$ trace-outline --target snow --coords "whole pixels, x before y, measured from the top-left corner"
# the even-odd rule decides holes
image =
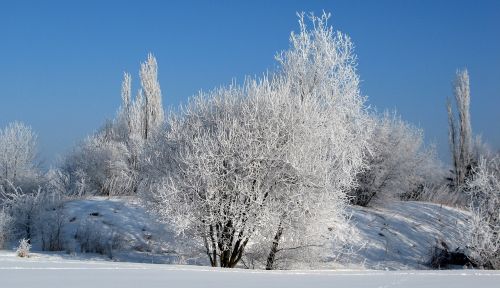
[[[500,280],[500,271],[460,270],[434,271],[350,271],[346,270],[328,271],[323,270],[317,271],[294,270],[290,271],[268,271],[212,268],[208,267],[177,265],[129,263],[92,260],[83,261],[66,256],[43,254],[34,254],[31,258],[25,259],[16,257],[13,252],[1,251],[0,256],[0,287],[51,287],[118,287],[123,288],[134,287],[236,287],[240,288],[251,287],[405,287],[451,287],[455,288],[466,287],[497,287]]]
[[[466,226],[469,214],[467,212],[438,204],[407,201],[409,202],[392,202],[383,207],[372,208],[352,207],[352,220],[356,227],[357,234],[353,249],[356,253],[344,260],[351,263],[355,262],[360,263],[366,268],[373,269],[428,269],[428,264],[434,247],[439,247],[443,241],[451,252],[459,247],[464,247]]]
[[[433,247],[441,241],[446,243],[451,250],[461,245],[468,214],[461,210],[435,204],[419,202],[395,202],[379,208],[352,207],[352,222],[355,226],[352,237],[354,253],[337,258],[341,263],[326,263],[329,270],[300,270],[272,271],[210,268],[206,266],[207,262],[202,253],[184,248],[190,243],[179,243],[168,227],[152,218],[134,197],[109,198],[96,197],[67,202],[64,208],[66,220],[64,230],[66,241],[73,245],[79,246],[74,236],[80,224],[86,221],[102,226],[118,235],[122,243],[109,259],[106,255],[58,252],[34,252],[28,259],[16,257],[14,250],[0,252],[0,287],[201,287],[336,287],[461,287],[497,287],[500,280],[500,271],[466,270],[430,270],[426,265]],[[204,265],[178,265],[180,263]],[[188,251],[194,256],[185,256]]]
[[[82,223],[89,221],[97,231],[100,226],[103,231],[111,232],[118,241],[117,248],[113,250],[111,257],[113,261],[157,263],[177,263],[182,260],[190,264],[207,264],[206,259],[181,259],[179,251],[188,244],[176,242],[174,233],[164,224],[157,221],[140,205],[135,197],[93,197],[85,200],[74,200],[65,204],[64,213],[68,219],[64,229],[65,238],[71,251],[78,251],[79,244],[75,236]],[[188,257],[190,253],[183,251],[183,256]]]
[[[452,250],[463,246],[468,214],[464,211],[437,204],[409,201],[411,202],[393,202],[383,207],[351,207],[352,216],[351,221],[355,228],[349,240],[352,245],[351,253],[338,256],[336,251],[326,252],[327,261],[319,264],[314,268],[331,269],[362,269],[389,270],[429,269],[428,265],[433,249],[443,241]],[[107,255],[87,254],[87,257],[125,262],[176,264],[209,265],[204,251],[194,249],[190,239],[177,239],[170,228],[153,217],[140,205],[135,197],[93,197],[88,199],[73,200],[64,204],[65,224],[63,228],[65,240],[71,252],[79,253],[79,243],[75,236],[82,223],[89,222],[94,230],[111,231],[120,243],[112,252],[111,258]],[[296,265],[296,269],[304,269],[304,265]]]

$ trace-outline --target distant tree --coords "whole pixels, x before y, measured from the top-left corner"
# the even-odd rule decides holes
[[[161,91],[158,79],[158,69],[155,57],[149,53],[147,60],[141,64],[140,73],[141,88],[136,97],[132,99],[132,79],[129,73],[124,73],[124,78],[122,83],[121,92],[122,103],[114,120],[106,122],[100,130],[81,143],[66,159],[58,179],[58,187],[69,187],[70,193],[77,194],[86,193],[104,195],[128,195],[133,194],[137,191],[139,166],[139,160],[144,145],[161,126],[164,120]]]
[[[157,77],[157,63],[155,57],[149,53],[147,61],[141,64],[140,75],[142,91],[139,95],[143,95],[144,99],[143,103],[144,107],[143,134],[144,139],[148,139],[154,131],[156,129],[163,124],[164,119],[164,115],[162,103],[162,98],[160,86]]]
[[[413,200],[419,200],[425,187],[439,185],[442,181],[440,177],[445,177],[441,172],[441,166],[432,147],[425,148],[423,131],[402,120],[399,116],[387,112],[382,115],[374,114],[372,118],[374,128],[369,138],[370,152],[366,154],[367,168],[357,175],[358,186],[350,192],[351,202],[356,205],[366,206],[374,202],[381,202],[398,199]]]
[[[134,172],[129,165],[129,151],[124,143],[106,138],[107,133],[105,129],[98,134],[89,137],[78,146],[66,159],[62,167],[61,167],[71,184],[67,185],[70,194],[85,195],[118,195],[129,194],[134,181]]]
[[[156,58],[152,54],[148,54],[147,62],[141,63],[140,76],[141,88],[134,100],[131,97],[131,76],[127,73],[124,74],[124,79],[122,83],[122,104],[119,111],[117,119],[115,120],[117,128],[126,129],[118,134],[128,139],[140,137],[144,140],[148,139],[156,129],[162,125],[164,120],[164,113],[162,103],[162,96],[159,82],[158,81],[158,70]]]
[[[472,133],[470,121],[470,99],[469,76],[467,70],[458,70],[453,85],[454,96],[456,104],[456,108],[458,115],[458,121],[455,120],[451,102],[448,98],[447,106],[449,126],[449,135],[450,149],[452,154],[453,168],[453,176],[452,180],[454,189],[459,189],[463,187],[468,177],[470,177],[474,167]]]
[[[38,171],[35,163],[37,140],[37,136],[28,125],[18,122],[14,122],[7,125],[4,129],[0,129],[0,185],[3,185],[5,189],[9,189],[11,185],[16,186],[22,185],[24,189],[27,189],[26,185],[32,185],[38,175]]]
[[[7,241],[8,241],[11,234],[10,228],[11,226],[11,221],[12,219],[8,213],[6,212],[4,207],[1,207],[0,210],[0,249],[4,247]]]
[[[13,237],[24,237],[30,240],[35,236],[37,228],[43,221],[41,212],[48,207],[46,201],[40,201],[47,195],[43,189],[45,185],[44,177],[39,171],[35,162],[36,154],[37,137],[30,127],[18,122],[13,122],[0,131],[0,219],[0,233],[4,233],[0,238],[1,242]]]

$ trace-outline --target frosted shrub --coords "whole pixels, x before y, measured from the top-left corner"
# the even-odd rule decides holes
[[[477,264],[486,268],[495,269],[500,269],[500,158],[498,157],[488,160],[483,158],[479,162],[478,167],[474,169],[472,180],[467,182],[465,191],[469,194],[471,200],[470,205],[472,214],[471,223],[471,228],[469,232],[467,245],[470,253],[469,257]]]
[[[31,244],[29,243],[29,239],[24,239],[24,238],[19,241],[19,245],[16,250],[16,255],[19,257],[26,258],[24,257],[29,257],[30,255]]]
[[[80,252],[85,253],[96,253],[108,256],[109,258],[113,258],[113,250],[119,249],[122,243],[121,238],[115,231],[106,225],[99,221],[88,218],[81,222],[76,232],[75,239],[79,245]]]
[[[127,146],[121,142],[108,139],[105,133],[101,132],[99,134],[89,137],[67,158],[63,169],[70,178],[71,183],[69,193],[77,195],[118,195],[125,194],[132,185],[133,177],[133,173],[128,165],[130,155]]]
[[[40,215],[42,189],[40,189],[27,193],[23,192],[20,188],[15,188],[11,185],[12,189],[7,190],[11,192],[2,191],[3,201],[2,205],[11,218],[12,230],[13,236],[17,238],[22,238],[33,239],[35,227]]]
[[[62,207],[64,199],[60,193],[56,191],[48,191],[41,187],[34,191],[26,193],[19,188],[13,187],[6,192],[0,187],[0,193],[3,197],[3,201],[2,206],[9,219],[9,232],[16,238],[22,238],[33,239],[33,241],[41,240],[41,248],[44,250],[63,250],[62,243],[62,228],[63,222]]]
[[[370,150],[366,155],[367,169],[357,175],[358,187],[350,193],[352,204],[366,206],[375,201],[383,202],[391,199],[420,200],[430,187],[437,186],[444,177],[439,163],[432,148],[426,148],[423,144],[423,131],[405,122],[399,116],[385,113],[381,116],[373,115],[374,128],[369,138]]]
[[[35,234],[41,242],[41,249],[45,251],[61,251],[65,249],[64,244],[64,239],[62,231],[65,219],[63,209],[64,199],[62,194],[55,190],[50,191],[45,191],[41,196],[39,203],[38,221],[36,221],[36,225]]]

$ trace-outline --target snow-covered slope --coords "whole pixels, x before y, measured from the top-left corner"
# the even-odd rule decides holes
[[[352,220],[358,233],[356,241],[352,241],[355,254],[348,257],[347,262],[362,263],[365,268],[374,269],[426,269],[435,247],[442,247],[443,243],[452,251],[464,245],[464,237],[468,214],[464,211],[436,204],[420,202],[393,202],[382,208],[370,208],[356,207],[352,208]]]
[[[64,205],[64,215],[67,220],[64,229],[65,241],[69,251],[81,252],[82,248],[86,249],[84,241],[88,240],[92,243],[97,238],[99,242],[103,242],[103,247],[96,247],[103,251],[89,251],[101,253],[115,261],[177,264],[177,263],[200,264],[206,264],[205,259],[183,259],[190,254],[184,250],[183,253],[178,253],[190,243],[176,242],[175,236],[166,225],[157,221],[142,207],[134,197],[109,198],[101,197],[96,197],[84,200],[73,200]]]
[[[113,287],[128,288],[145,287],[149,288],[162,287],[236,287],[240,288],[251,287],[285,287],[289,288],[304,287],[400,287],[410,288],[419,287],[463,288],[478,287],[489,288],[497,287],[500,280],[500,271],[457,270],[449,271],[327,271],[265,271],[234,269],[222,269],[194,266],[127,263],[103,261],[84,261],[65,259],[58,256],[41,255],[37,254],[27,259],[17,258],[13,252],[0,252],[0,287],[14,287],[18,288],[31,287],[51,288],[64,287]]]
[[[433,248],[445,243],[451,251],[463,245],[464,232],[467,216],[467,212],[435,204],[419,202],[393,202],[382,208],[374,208],[352,207],[352,223],[356,226],[350,238],[352,253],[344,254],[340,257],[329,257],[326,263],[317,267],[327,269],[335,268],[364,269],[427,269]],[[95,252],[104,254],[87,254],[96,257],[115,261],[151,263],[208,265],[204,251],[196,251],[188,240],[179,241],[165,224],[160,223],[143,208],[134,197],[111,198],[97,197],[88,199],[70,201],[64,205],[63,234],[66,249],[70,252]],[[99,242],[101,247],[87,247],[86,242]]]

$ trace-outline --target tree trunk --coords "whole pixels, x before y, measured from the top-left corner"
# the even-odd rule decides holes
[[[283,230],[282,223],[280,222],[276,233],[272,244],[270,252],[268,256],[266,266],[266,270],[273,270],[274,261],[275,261],[276,254],[278,251],[278,247],[281,236],[283,232]]]

